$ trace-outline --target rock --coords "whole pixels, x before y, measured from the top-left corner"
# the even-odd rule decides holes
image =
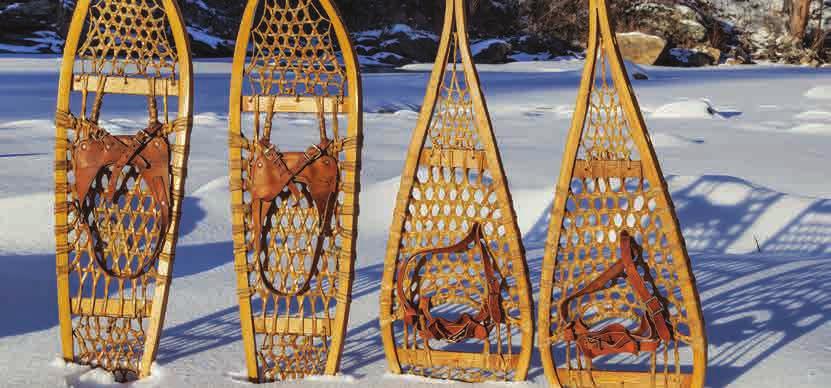
[[[820,66],[821,62],[817,59],[813,57],[804,57],[800,62],[800,64],[804,66],[808,66],[817,68]]]
[[[480,63],[489,64],[506,63],[511,61],[509,56],[513,51],[512,46],[506,41],[498,39],[490,39],[477,42],[471,45],[471,50],[473,54],[473,58],[475,62]]]
[[[359,44],[355,46],[356,53],[359,55],[366,56],[370,56],[375,54],[379,52],[379,51],[378,47],[372,46],[368,46]]]
[[[23,33],[35,31],[50,27],[53,24],[57,22],[57,16],[60,2],[52,0],[31,0],[26,2],[16,1],[0,1],[0,25],[2,25],[2,34],[11,33]]]
[[[722,55],[722,51],[716,48],[704,45],[705,46],[700,46],[696,47],[696,51],[702,52],[708,55],[712,60],[712,65],[720,63]]]
[[[381,36],[380,51],[391,52],[418,62],[429,62],[434,60],[438,49],[438,36],[428,32],[416,30],[408,26],[399,24],[392,26],[389,30],[385,30]]]
[[[636,64],[629,61],[624,61],[625,67],[628,74],[631,79],[638,80],[648,80],[649,76],[646,70]]]
[[[741,60],[737,58],[732,57],[725,60],[724,64],[727,65],[733,66],[736,65],[740,65],[744,64]]]
[[[666,55],[668,47],[666,40],[658,36],[645,34],[638,32],[632,32],[628,33],[619,33],[616,38],[620,47],[621,53],[625,59],[638,64],[651,65],[656,64],[660,59]]]
[[[361,45],[369,47],[377,46],[380,44],[379,37],[373,34],[364,33],[354,34],[353,38],[355,45]]]
[[[677,48],[670,49],[670,54],[667,63],[662,63],[665,65],[681,67],[698,67],[709,66],[717,63],[715,59],[709,54],[705,52],[693,49]]]
[[[506,40],[512,47],[515,54],[528,54],[531,56],[539,55],[543,58],[545,53],[552,57],[565,56],[575,52],[581,52],[583,49],[574,46],[563,40],[555,38],[543,39],[534,35],[522,35]]]
[[[512,46],[514,50],[530,54],[536,54],[548,51],[548,48],[544,42],[539,38],[535,36],[529,35],[523,35],[510,40],[509,42]]]
[[[363,31],[371,29],[376,29],[395,24],[406,24],[417,29],[438,32],[441,28],[444,15],[444,1],[432,0],[338,0],[337,5],[343,14],[344,21],[350,31]],[[469,26],[471,34],[475,37],[486,36],[507,36],[516,35],[521,28],[521,21],[519,17],[519,2],[512,0],[490,0],[479,1],[473,6],[472,1],[467,1],[471,6],[469,17]],[[237,4],[244,4],[244,2],[221,0],[213,0]]]
[[[196,56],[215,57],[225,57],[233,55],[234,45],[244,5],[223,0],[201,0],[199,1],[179,1],[182,13],[186,20],[189,32],[198,31],[200,36],[204,38],[201,42],[197,39],[192,41],[192,47]]]
[[[725,60],[725,64],[732,65],[751,64],[753,63],[751,55],[749,54],[740,47],[732,47],[729,52],[725,55],[727,59]]]
[[[370,57],[380,63],[397,67],[412,63],[413,61],[407,58],[401,56],[397,54],[388,52],[381,52]]]
[[[704,16],[694,9],[684,5],[671,5],[654,2],[645,2],[622,11],[621,19],[635,30],[662,37],[673,45],[692,45],[706,41],[709,35],[709,30]]]

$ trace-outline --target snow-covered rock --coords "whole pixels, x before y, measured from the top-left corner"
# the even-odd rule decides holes
[[[670,59],[668,64],[680,67],[699,67],[713,65],[718,63],[718,59],[713,57],[713,53],[704,50],[696,49],[674,48],[669,50],[669,57]]]
[[[505,63],[510,61],[509,56],[512,52],[512,46],[506,41],[499,39],[489,39],[473,43],[471,46],[471,50],[474,60],[479,63],[493,64],[498,63]]]

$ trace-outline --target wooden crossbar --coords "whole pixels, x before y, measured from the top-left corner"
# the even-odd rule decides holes
[[[178,96],[179,92],[179,81],[174,79],[155,79],[128,77],[109,77],[106,82],[103,93],[112,94],[141,95],[151,95],[150,79],[155,82],[155,94],[158,96]],[[100,77],[96,76],[74,76],[72,83],[72,91],[84,91],[95,92],[98,88]]]
[[[125,299],[110,299],[98,298],[93,300],[92,298],[77,298],[72,298],[71,305],[71,313],[74,315],[91,315],[115,317],[150,317],[152,309],[152,301]]]
[[[426,150],[421,153],[419,161],[419,165],[426,165],[444,167],[471,168],[483,170],[487,169],[487,157],[485,151],[481,150],[441,149],[443,150]]]
[[[594,370],[589,373],[588,371],[570,370],[563,368],[558,368],[557,373],[562,383],[571,387],[570,383],[583,381],[584,382],[581,386],[592,387],[592,379],[598,388],[609,387],[619,388],[652,387],[652,375],[648,372],[616,371]],[[655,377],[655,383],[654,387],[660,388],[664,387],[681,388],[691,387],[692,375],[687,373],[682,373],[678,374],[670,373],[665,378],[663,373],[658,372]]]
[[[332,319],[320,318],[302,318],[294,317],[288,318],[284,317],[272,318],[265,318],[259,317],[254,319],[254,328],[256,333],[261,334],[291,334],[312,335],[329,336],[334,323]]]
[[[277,97],[255,96],[242,96],[242,111],[247,112],[267,112],[268,104],[273,101],[275,113],[318,113],[318,105],[317,98],[311,97]],[[335,105],[338,104],[338,112],[341,114],[347,114],[351,111],[353,102],[350,97],[323,97],[323,101],[324,111],[328,113],[333,112]],[[257,98],[259,98],[259,104],[255,103]]]
[[[604,177],[635,178],[639,178],[643,176],[641,161],[623,161],[593,160],[589,161],[583,160],[576,160],[573,175],[576,178],[599,178]]]
[[[492,370],[506,370],[515,369],[519,360],[519,355],[469,353],[467,352],[456,352],[431,350],[427,356],[428,350],[420,350],[408,349],[397,347],[396,350],[400,363],[414,366],[425,367],[445,366],[459,368],[484,368]]]

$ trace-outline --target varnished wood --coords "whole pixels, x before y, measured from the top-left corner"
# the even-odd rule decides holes
[[[642,372],[620,371],[592,371],[591,375],[585,371],[562,369],[556,369],[563,381],[583,381],[585,386],[592,386],[591,378],[598,388],[635,388],[652,386],[652,377],[650,373]],[[655,387],[662,388],[676,387],[685,388],[691,387],[692,375],[687,373],[681,373],[679,374],[670,374],[664,380],[663,376],[659,377],[655,380]]]
[[[71,312],[75,315],[91,315],[115,317],[120,317],[124,316],[133,317],[150,317],[152,313],[152,302],[141,300],[124,300],[99,298],[94,300],[89,298],[80,298],[76,297],[71,299]]]
[[[414,373],[432,377],[476,381],[496,379],[525,380],[533,344],[533,313],[524,252],[513,206],[489,116],[470,51],[467,33],[467,3],[462,0],[447,0],[442,34],[437,55],[420,114],[411,141],[402,175],[385,258],[380,300],[380,318],[381,334],[389,370],[394,373]],[[492,342],[488,351],[461,352],[413,346],[409,338],[403,344],[401,338],[414,335],[412,327],[401,333],[401,310],[394,291],[396,282],[410,280],[396,278],[396,270],[400,261],[416,249],[436,248],[454,243],[463,237],[464,229],[474,222],[486,224],[486,240],[497,239],[500,250],[495,256],[512,265],[501,264],[499,272],[515,280],[509,292],[514,299],[510,302],[503,300],[503,308],[511,313],[510,328],[517,331],[509,342],[503,333],[508,325],[497,325],[491,336],[502,335],[499,347]],[[464,188],[467,183],[452,183],[440,172],[433,176],[437,183],[419,182],[419,171],[448,171],[463,168],[459,174],[487,175],[490,179],[481,186]],[[493,214],[468,216],[456,212],[456,206],[484,206],[475,199],[468,200],[465,193],[456,198],[456,191],[470,190],[471,197],[478,189],[492,194],[488,211],[499,210],[500,218],[495,220]],[[442,109],[464,111],[467,116],[455,128],[441,120]],[[460,86],[470,98],[470,105],[464,105],[442,91]],[[432,216],[422,218],[417,201],[433,202]],[[456,278],[472,283],[482,280],[470,268]],[[416,224],[440,228],[429,234],[419,234]],[[440,242],[437,246],[430,239],[434,234]],[[450,229],[450,224],[459,224],[458,229]],[[430,128],[447,124],[445,128]],[[417,240],[423,243],[411,245]]]
[[[411,349],[401,348],[396,349],[399,359],[403,363],[417,365],[424,367],[437,366],[435,365],[462,368],[512,369],[516,367],[521,358],[517,355],[483,354],[475,354],[463,352],[439,351],[431,353],[429,357],[424,357],[424,352]]]
[[[272,97],[260,96],[258,103],[256,98],[252,96],[244,96],[242,99],[242,110],[245,112],[265,111],[269,103],[273,103],[273,111],[283,113],[315,113],[319,112],[316,98],[306,97]],[[324,112],[331,113],[335,111],[334,103],[338,105],[337,113],[347,114],[352,111],[352,99],[348,97],[323,97]]]
[[[95,284],[103,284],[107,276],[101,269],[79,261],[90,253],[81,242],[68,239],[81,231],[69,223],[75,210],[69,155],[71,129],[59,119],[56,128],[55,159],[55,195],[57,204],[69,204],[55,208],[56,258],[58,285],[58,305],[63,359],[72,362],[89,363],[112,370],[130,370],[140,377],[148,376],[156,354],[165,315],[179,226],[192,119],[193,85],[189,42],[178,7],[173,0],[153,0],[141,3],[112,0],[79,0],[74,11],[65,46],[59,82],[57,108],[60,117],[70,113],[80,118],[90,112],[70,112],[71,101],[76,95],[83,100],[96,93],[144,96],[154,95],[160,102],[161,120],[171,131],[171,184],[170,223],[164,231],[165,241],[151,271],[133,282],[106,279],[107,284],[118,286],[118,294],[105,290],[97,293]],[[116,357],[108,355],[120,347],[116,345],[94,354],[77,354],[74,341],[86,341],[80,328],[76,333],[74,325],[100,325],[107,319],[126,322],[139,318],[143,320],[131,321],[143,330],[143,344],[140,353],[130,355],[129,366],[108,364],[92,357]],[[170,33],[152,34],[133,34],[139,37],[155,36],[159,40],[145,46],[139,45],[118,49],[106,45],[117,45],[118,39],[88,38],[93,33],[106,35],[130,33],[129,30],[166,29]],[[76,276],[93,287],[92,296],[71,295],[78,290],[70,289],[70,276]],[[114,16],[120,12],[147,12],[147,24],[133,24],[133,18]],[[98,87],[103,75],[109,78],[103,89]],[[124,23],[118,27],[107,27],[117,19]],[[85,29],[95,19],[98,28]],[[168,106],[168,97],[175,98],[176,104]],[[147,289],[152,290],[152,299],[138,296],[149,295]],[[99,16],[105,12],[111,14],[107,19]],[[141,105],[147,107],[147,101],[139,99]],[[126,296],[128,284],[132,297]],[[99,113],[92,107],[95,118]],[[143,194],[136,188],[135,195]],[[159,47],[165,47],[159,55]]]
[[[152,91],[150,82],[155,83],[154,87],[158,94],[173,96],[179,96],[179,80],[174,80],[151,78],[118,77],[109,79],[105,85],[103,91],[107,94],[149,95]],[[91,76],[79,75],[74,77],[72,87],[72,91],[94,90],[98,90],[100,79],[98,76]]]
[[[247,374],[249,381],[255,382],[259,381],[259,372],[256,351],[255,334],[251,302],[251,286],[249,282],[249,273],[254,271],[253,266],[249,266],[245,234],[247,214],[250,214],[250,204],[245,205],[243,187],[243,148],[240,144],[229,148],[231,196],[232,210],[232,222],[234,245],[234,260],[236,271],[236,283],[243,345],[245,356]],[[244,79],[243,74],[249,42],[250,32],[259,1],[248,1],[245,8],[236,40],[237,44],[235,51],[231,76],[229,113],[229,137],[240,136],[242,128],[241,119],[243,85]]]
[[[260,333],[281,334],[279,333],[310,335],[317,334],[328,335],[332,335],[332,328],[336,326],[333,319],[316,319],[292,317],[288,318],[281,317],[275,318],[266,318],[258,317],[254,319],[254,329],[256,333]]]
[[[419,160],[419,165],[444,166],[451,167],[479,169],[483,170],[488,168],[487,156],[485,151],[477,150],[442,150],[434,152],[421,154]]]
[[[642,166],[640,161],[619,161],[615,160],[611,161],[597,160],[588,161],[584,160],[575,160],[573,178],[580,178],[605,177],[628,178],[639,178],[643,177]]]
[[[234,253],[242,333],[248,378],[255,382],[287,378],[297,378],[316,373],[317,365],[284,373],[262,364],[269,341],[263,337],[258,350],[258,335],[284,336],[289,341],[291,335],[317,336],[328,343],[322,373],[332,375],[338,373],[346,332],[354,273],[355,245],[357,235],[358,195],[360,188],[360,157],[362,146],[362,99],[359,66],[350,37],[334,4],[329,0],[301,0],[290,2],[276,2],[272,0],[248,0],[239,29],[232,71],[230,97],[230,171]],[[340,203],[335,212],[339,227],[336,282],[335,295],[327,296],[337,301],[333,317],[327,313],[301,317],[282,311],[276,317],[255,313],[252,304],[254,300],[263,297],[263,289],[250,282],[249,276],[255,268],[249,239],[246,235],[251,208],[244,191],[244,178],[252,131],[242,123],[243,113],[253,113],[263,120],[268,111],[275,113],[323,113],[331,129],[332,113],[336,112],[347,120],[346,131],[341,130],[343,146],[339,147],[341,179],[340,190]],[[314,14],[324,20],[330,27],[328,39],[334,42],[342,55],[341,76],[346,81],[344,90],[331,94],[289,92],[284,88],[291,83],[272,74],[258,75],[274,86],[270,92],[244,91],[246,79],[253,83],[249,70],[255,69],[248,48],[258,44],[253,35],[256,29],[274,28],[272,39],[305,39],[306,29],[281,31],[275,23],[288,21],[258,13],[264,6],[274,10],[284,6],[296,21]],[[270,62],[274,67],[288,66],[305,61],[289,59],[283,62],[275,59]],[[333,54],[334,47],[322,42],[324,47],[314,55]],[[304,296],[291,297],[301,304]],[[280,147],[277,135],[271,141]],[[317,237],[310,235],[305,237],[312,241]],[[274,347],[273,354],[283,351]],[[332,71],[322,67],[316,71]]]
[[[538,325],[541,329],[538,341],[546,377],[553,386],[592,387],[589,375],[601,386],[703,387],[706,367],[707,344],[699,297],[680,228],[668,190],[620,54],[604,0],[590,0],[588,48],[585,65],[572,124],[567,140],[552,210],[541,276]],[[579,284],[588,283],[600,273],[582,272],[568,279],[555,278],[560,273],[570,273],[569,261],[575,248],[589,255],[604,251],[606,243],[572,240],[574,233],[590,233],[595,237],[598,227],[588,226],[592,219],[600,221],[609,216],[612,222],[601,241],[611,241],[611,233],[627,229],[640,234],[640,225],[628,225],[627,214],[636,215],[637,223],[649,219],[652,224],[643,231],[645,254],[649,266],[658,272],[658,284],[673,290],[673,295],[665,295],[675,306],[670,319],[673,325],[683,324],[686,328],[684,333],[676,333],[676,341],[670,347],[678,345],[691,348],[693,356],[692,373],[678,373],[679,363],[673,348],[667,352],[674,365],[668,365],[667,371],[659,364],[654,372],[617,372],[594,369],[577,374],[573,344],[569,346],[571,360],[555,359],[552,349],[562,343],[559,316],[555,308],[562,298],[568,297],[563,288],[575,291]],[[601,318],[613,318],[617,308],[604,309]],[[589,258],[603,261],[604,268],[615,260],[614,254],[609,258]],[[600,113],[621,115],[608,120]],[[656,234],[659,239],[650,241],[647,235]],[[682,307],[687,316],[676,315]],[[671,273],[670,278],[664,277],[663,270]],[[663,257],[661,262],[653,262],[657,256]],[[620,311],[620,318],[629,317]],[[575,217],[580,217],[581,221],[575,224]],[[624,220],[614,221],[616,215]],[[660,218],[660,226],[653,224]],[[665,257],[672,257],[671,265]],[[583,200],[590,197],[598,201]]]

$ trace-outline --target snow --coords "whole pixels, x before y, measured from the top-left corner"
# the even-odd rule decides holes
[[[407,25],[403,24],[395,24],[389,27],[384,31],[388,34],[402,33],[412,38],[427,38],[438,41],[438,36],[435,34],[427,31],[421,30],[417,30]]]
[[[16,9],[19,9],[22,4],[20,3],[12,3],[2,9],[0,9],[0,14],[1,14],[8,11]]]
[[[703,98],[701,99],[685,99],[678,101],[665,104],[653,110],[650,116],[654,119],[698,119],[721,118],[730,118],[741,115],[742,112],[729,107],[715,108],[709,99]],[[650,111],[646,107],[644,111]]]
[[[793,128],[791,131],[805,134],[826,135],[831,136],[831,123],[827,121],[821,123],[809,123],[800,125]]]
[[[631,37],[649,38],[653,38],[656,36],[654,35],[648,34],[638,31],[632,31],[630,32],[626,32],[616,33],[616,36]]]
[[[695,49],[679,48],[670,48],[670,55],[679,61],[685,63],[689,63],[690,58],[695,54],[700,51]]]
[[[505,41],[500,39],[487,39],[479,41],[472,44],[470,48],[473,56],[477,56],[478,55],[485,50],[496,44],[507,45],[509,44]]]
[[[399,34],[403,34],[407,36],[411,39],[420,39],[424,38],[431,39],[438,42],[439,37],[435,34],[429,31],[415,29],[405,24],[394,24],[381,29],[375,29],[356,32],[352,34],[356,41],[360,41],[362,39],[378,39],[383,36],[387,36]]]
[[[0,53],[31,54],[46,52],[58,53],[62,48],[64,41],[58,34],[52,31],[36,31],[22,41],[31,42],[33,45],[27,45],[0,43]]]
[[[811,89],[807,91],[804,95],[806,97],[812,99],[827,100],[831,100],[831,85],[821,85],[823,86],[818,86]]]
[[[831,90],[831,70],[761,65],[730,68],[674,69],[646,66],[650,80],[633,82],[677,210],[700,291],[710,344],[708,387],[826,387],[831,375],[831,242],[831,181],[827,180],[830,148],[828,100],[814,97]],[[56,309],[52,208],[53,120],[59,60],[54,57],[4,57],[0,57],[0,83],[4,88],[0,117],[0,261],[5,267],[0,273],[0,310],[15,315],[0,322],[0,362],[4,387],[55,386],[91,387],[114,386],[110,375],[54,359],[60,351]],[[230,60],[197,61],[194,128],[181,231],[166,324],[152,377],[132,385],[136,387],[247,386],[233,271],[227,183],[227,100]],[[405,66],[404,71],[364,74],[365,144],[354,297],[340,376],[282,383],[278,386],[359,386],[363,387],[431,386],[438,382],[388,375],[377,323],[379,287],[389,224],[405,155],[432,65]],[[580,78],[582,61],[573,59],[481,66],[481,78],[517,210],[536,298],[549,211]],[[289,148],[305,146],[315,130],[314,121],[280,116],[274,127]],[[132,108],[116,99],[106,107],[125,110],[104,115],[105,123],[129,130],[145,121],[143,104]],[[527,385],[547,386],[536,352]],[[298,129],[308,130],[309,136],[298,135]]]
[[[708,101],[704,100],[689,100],[670,103],[663,105],[654,111],[650,117],[655,118],[692,119],[709,118],[713,118],[713,109]]]
[[[798,120],[810,121],[812,120],[823,121],[827,121],[825,122],[831,121],[831,112],[827,111],[814,110],[811,110],[800,113],[794,117]]]
[[[543,61],[552,59],[552,55],[549,53],[540,53],[534,54],[519,52],[508,56],[512,61]]]
[[[209,11],[212,9],[202,0],[187,0],[188,3],[194,4],[198,6],[200,8],[207,11]]]
[[[233,46],[233,42],[221,38],[211,34],[205,30],[198,27],[188,26],[186,28],[188,32],[192,39],[206,44],[213,48],[217,48],[221,45],[228,45]]]
[[[40,53],[40,48],[37,46],[26,46],[20,45],[4,44],[0,43],[0,53],[5,53],[3,52],[12,53],[31,54]]]
[[[379,52],[370,56],[365,56],[359,55],[358,59],[361,66],[375,66],[392,67],[392,65],[386,63],[391,60],[400,60],[404,58],[400,55],[395,53],[389,52],[383,51],[385,52]]]

